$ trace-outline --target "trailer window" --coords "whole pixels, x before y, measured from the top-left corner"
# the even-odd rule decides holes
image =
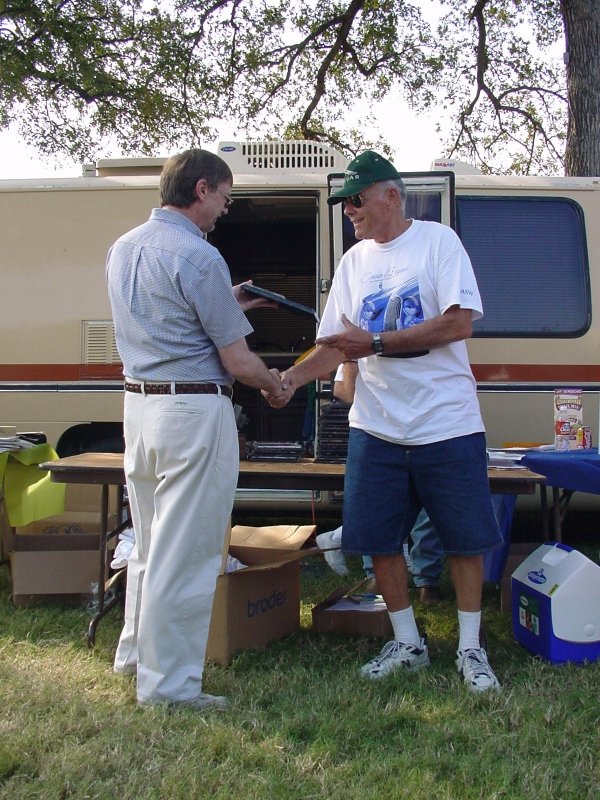
[[[591,324],[591,305],[585,222],[582,208],[573,200],[560,198],[460,196],[456,198],[457,230],[473,264],[483,302],[484,317],[474,323],[474,337],[536,337],[571,338],[583,335]]]

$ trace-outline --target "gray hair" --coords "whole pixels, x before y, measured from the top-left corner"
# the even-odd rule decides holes
[[[402,213],[406,212],[405,211],[406,205],[406,200],[407,194],[405,185],[401,178],[391,179],[380,182],[387,188],[393,188],[399,193],[400,197],[400,202]]]
[[[215,154],[199,148],[192,148],[171,157],[165,163],[161,173],[159,186],[161,207],[167,205],[171,205],[178,208],[190,208],[197,198],[195,186],[199,180],[204,179],[209,189],[215,189],[224,182],[232,182],[233,176],[230,168],[224,160]]]
[[[395,188],[399,192],[401,199],[405,201],[407,196],[406,187],[402,179],[398,178],[399,179],[391,179],[383,182],[390,188]]]

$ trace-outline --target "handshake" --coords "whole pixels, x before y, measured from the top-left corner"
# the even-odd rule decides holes
[[[266,399],[270,406],[277,409],[282,408],[288,404],[293,396],[297,387],[294,383],[292,370],[281,373],[274,368],[269,370],[278,383],[278,388],[274,391],[269,391],[263,388],[261,391],[262,396]]]
[[[342,314],[341,320],[344,331],[316,339],[317,347],[309,353],[307,357],[298,360],[288,369],[281,373],[276,369],[269,370],[273,379],[271,383],[272,388],[261,388],[261,393],[271,407],[278,409],[288,404],[298,388],[323,375],[329,375],[344,360],[354,360],[373,354],[372,343],[372,334],[354,325]]]

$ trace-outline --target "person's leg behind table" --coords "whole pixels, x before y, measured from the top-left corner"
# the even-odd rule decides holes
[[[501,688],[488,662],[485,649],[480,645],[481,599],[483,580],[483,554],[494,550],[503,544],[494,513],[489,488],[484,434],[476,433],[413,449],[413,477],[416,489],[437,531],[449,559],[450,571],[456,594],[459,626],[459,642],[457,656],[457,667],[471,691],[478,692]]]
[[[342,532],[342,525],[337,528],[317,535],[315,539],[318,547],[325,551],[324,556],[326,562],[334,572],[341,576],[346,576],[349,572],[344,556],[341,550]]]
[[[410,536],[412,543],[410,547],[410,571],[421,602],[426,605],[438,602],[440,598],[439,586],[444,564],[444,550],[437,532],[426,511],[422,509],[411,531]]]
[[[418,500],[409,489],[408,473],[403,458],[404,449],[398,445],[379,439],[357,429],[351,429],[345,478],[343,534],[343,548],[345,552],[364,556],[371,553],[378,588],[386,603],[395,638],[386,644],[380,653],[361,668],[361,674],[371,679],[379,679],[399,669],[413,671],[429,665],[427,647],[417,628],[408,593],[408,571],[403,552],[403,544],[420,508]]]
[[[145,451],[143,429],[146,422],[146,397],[142,395],[126,392],[124,404],[124,430],[125,442],[124,467],[126,476],[128,500],[133,527],[136,532],[134,546],[127,563],[127,573],[124,624],[117,647],[114,662],[114,671],[123,674],[136,674],[138,658],[138,632],[140,607],[154,511],[154,496],[158,483],[153,466],[148,462]]]
[[[238,475],[239,446],[232,405],[226,397],[215,395],[174,395],[149,398],[155,402],[152,431],[148,427],[146,449],[154,454],[156,474],[161,478],[154,497],[155,509],[139,616],[137,693],[140,704],[151,704],[159,702],[200,704],[203,698],[202,677],[215,587],[220,568],[225,534],[233,504]]]

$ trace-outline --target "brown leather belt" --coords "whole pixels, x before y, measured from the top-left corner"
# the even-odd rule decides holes
[[[184,383],[150,382],[134,383],[126,381],[124,387],[126,391],[142,394],[162,395],[181,394],[221,394],[229,398],[233,397],[233,390],[231,386],[227,385],[220,385],[213,383]]]

